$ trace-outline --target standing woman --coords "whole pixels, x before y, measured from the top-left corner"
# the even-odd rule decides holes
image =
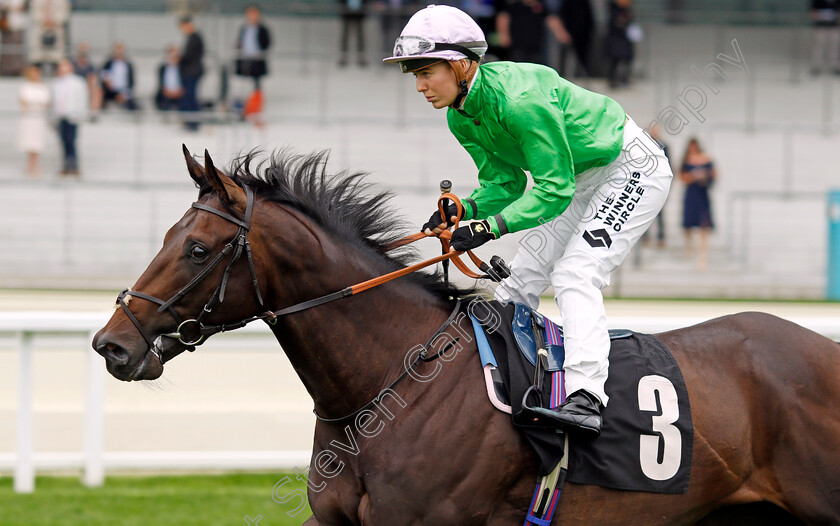
[[[47,113],[50,105],[51,97],[49,87],[42,81],[40,69],[34,65],[29,65],[24,69],[25,81],[19,89],[18,99],[22,113],[19,132],[19,148],[27,154],[27,162],[26,173],[31,177],[36,177],[40,175],[40,169],[39,156],[44,149],[47,126]]]
[[[447,108],[448,128],[476,162],[479,187],[464,200],[463,220],[478,220],[453,231],[450,247],[458,251],[471,250],[511,232],[530,229],[511,265],[512,275],[496,289],[496,299],[538,307],[540,294],[552,284],[564,326],[566,357],[564,365],[568,400],[555,411],[544,409],[543,415],[548,424],[592,437],[601,433],[600,409],[609,402],[604,387],[608,372],[609,337],[601,289],[609,285],[611,272],[620,264],[663,207],[673,175],[660,147],[633,122],[616,101],[572,84],[547,67],[535,64],[506,62],[480,63],[487,46],[483,32],[467,14],[449,6],[430,6],[417,12],[408,22],[386,62],[399,63],[402,70],[416,76],[416,88],[435,109]],[[444,219],[436,211],[421,230],[440,232],[455,220],[456,208],[451,204]],[[526,169],[535,183],[527,192]]]
[[[700,233],[700,239],[697,251],[697,267],[704,271],[707,265],[708,239],[709,233],[714,227],[712,219],[709,191],[717,176],[713,161],[701,148],[696,138],[690,138],[680,170],[680,180],[686,185],[684,197],[683,224],[686,240],[686,249],[689,254],[693,251],[692,231],[697,228]]]

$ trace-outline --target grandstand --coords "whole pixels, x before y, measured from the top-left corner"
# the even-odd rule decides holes
[[[174,15],[157,2],[132,3],[132,12],[122,2],[80,3],[72,18],[71,36],[91,42],[94,61],[101,62],[115,38],[124,41],[139,73],[137,91],[146,110],[136,115],[112,110],[80,130],[80,147],[84,173],[80,181],[61,181],[49,173],[38,182],[25,179],[22,155],[15,150],[17,79],[1,78],[0,139],[4,162],[0,166],[0,181],[8,204],[0,212],[4,223],[22,225],[1,234],[5,249],[0,256],[0,286],[116,289],[128,283],[155,253],[166,227],[181,214],[194,195],[179,152],[182,141],[199,153],[205,148],[225,162],[256,147],[268,151],[288,147],[300,152],[331,148],[333,168],[370,171],[372,180],[394,191],[404,216],[414,222],[423,217],[440,178],[451,178],[462,195],[472,189],[475,170],[469,158],[445,131],[443,113],[431,111],[397,70],[374,64],[382,53],[369,45],[372,67],[337,69],[338,23],[328,2],[283,3],[268,9],[267,22],[276,37],[266,86],[266,127],[260,131],[225,111],[219,100],[223,68],[231,62],[233,37],[240,21],[234,2],[208,3],[196,18],[209,46],[209,69],[200,89],[203,100],[216,103],[206,114],[209,125],[190,136],[149,108],[165,43],[180,43]],[[804,11],[782,11],[783,2],[722,3],[719,7],[688,1],[683,24],[667,24],[667,2],[647,2],[637,5],[646,35],[635,64],[635,81],[630,89],[610,93],[600,78],[583,82],[586,87],[613,95],[641,125],[646,125],[669,106],[681,109],[689,122],[681,132],[666,139],[676,163],[689,136],[698,135],[716,159],[721,177],[713,196],[717,231],[713,237],[710,272],[699,274],[685,258],[679,221],[682,187],[676,180],[665,213],[668,237],[665,251],[639,249],[632,265],[625,264],[608,296],[822,298],[825,289],[827,241],[824,192],[838,181],[832,146],[837,140],[840,84],[834,76],[808,76],[809,27],[802,24]],[[696,73],[714,62],[725,67],[727,79],[704,80]],[[229,76],[228,104],[245,95],[247,83]],[[720,61],[718,54],[736,57],[735,41],[749,71]],[[379,43],[377,17],[368,17],[368,42]],[[504,238],[496,250],[510,258],[517,240]],[[684,96],[704,107],[693,114],[678,102]],[[44,166],[56,166],[57,160],[47,155]]]

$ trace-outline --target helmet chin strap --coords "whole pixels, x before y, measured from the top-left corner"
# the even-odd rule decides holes
[[[463,60],[451,61],[449,63],[455,74],[458,85],[460,89],[459,93],[453,102],[450,106],[454,109],[458,109],[462,106],[463,102],[469,91],[469,85],[473,78],[478,68],[479,64],[477,61],[467,60],[465,65]]]

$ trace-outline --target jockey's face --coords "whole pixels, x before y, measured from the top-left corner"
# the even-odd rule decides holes
[[[453,104],[460,91],[456,78],[455,73],[447,62],[440,62],[418,71],[414,73],[416,80],[416,88],[418,92],[422,93],[431,104],[437,109],[444,108]]]

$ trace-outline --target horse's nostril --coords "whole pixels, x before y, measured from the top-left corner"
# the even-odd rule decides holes
[[[116,344],[109,342],[98,345],[96,349],[98,353],[104,357],[106,361],[115,365],[123,365],[129,362],[130,357],[128,351]]]

